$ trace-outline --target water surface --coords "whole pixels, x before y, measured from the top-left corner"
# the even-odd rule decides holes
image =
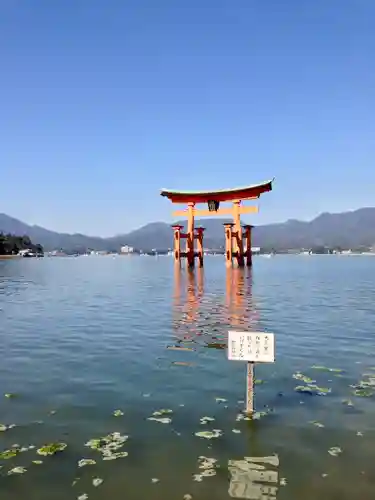
[[[49,457],[39,457],[34,449],[18,454],[14,459],[0,460],[0,495],[7,500],[75,499],[86,493],[90,499],[178,499],[190,494],[196,500],[238,498],[267,499],[338,499],[374,499],[375,399],[355,396],[350,386],[359,382],[365,373],[375,374],[374,339],[375,311],[375,259],[368,257],[322,256],[277,256],[271,259],[254,258],[254,271],[226,270],[222,257],[206,258],[204,270],[175,272],[171,258],[117,257],[50,258],[0,261],[0,423],[17,426],[0,433],[0,451],[18,443],[22,447],[60,441],[69,445],[63,453]],[[227,361],[225,347],[228,328],[275,332],[277,362],[256,367],[256,377],[265,382],[256,386],[256,408],[269,414],[253,422],[236,420],[244,407],[245,365]],[[128,457],[104,462],[99,453],[84,446],[88,440],[117,431],[130,437],[122,449],[129,452]],[[302,383],[292,377],[299,371],[316,380],[318,385],[332,389],[326,396],[299,394],[293,389]],[[215,475],[196,482],[200,456],[216,459]],[[170,424],[146,420],[158,409],[172,409]],[[197,431],[220,429],[223,436],[210,440],[194,436]],[[80,468],[76,465],[81,458],[93,458],[98,463]],[[28,468],[26,474],[8,476],[8,471],[17,466]],[[314,369],[313,364],[344,370],[340,373]],[[244,461],[244,457],[274,457],[263,462]],[[333,457],[327,450],[339,446],[343,453]],[[98,488],[91,484],[96,476],[105,480]],[[216,421],[200,424],[202,416],[212,416]],[[119,408],[125,415],[116,418],[112,413]],[[16,394],[14,398],[3,398],[4,393]],[[32,463],[42,458],[42,466]]]

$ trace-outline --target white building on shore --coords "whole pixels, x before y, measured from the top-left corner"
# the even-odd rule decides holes
[[[130,246],[126,245],[125,245],[121,247],[120,253],[123,254],[127,254],[134,253],[134,248]]]

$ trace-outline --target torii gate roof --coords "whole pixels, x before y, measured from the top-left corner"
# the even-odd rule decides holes
[[[225,189],[213,191],[182,191],[162,189],[160,195],[169,198],[174,203],[205,203],[212,200],[221,202],[237,200],[252,199],[259,198],[261,194],[272,190],[272,183],[274,179],[259,184],[256,184],[243,187],[239,187],[231,189]]]

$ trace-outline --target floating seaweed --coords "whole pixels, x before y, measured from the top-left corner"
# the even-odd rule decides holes
[[[216,419],[213,417],[205,416],[201,418],[200,421],[201,424],[206,424],[210,422],[212,422]]]
[[[309,377],[305,375],[300,372],[297,372],[293,374],[293,378],[297,380],[300,380],[307,384],[314,384],[316,381]]]
[[[354,389],[353,393],[355,396],[362,397],[370,397],[374,395],[375,391],[375,378],[374,374],[370,374],[366,373],[362,376],[365,377],[357,384],[356,384],[349,386],[353,389]]]
[[[66,443],[57,442],[55,443],[50,443],[45,445],[37,450],[37,454],[44,456],[51,455],[64,451],[66,449],[67,445]]]
[[[202,472],[197,474],[193,474],[193,480],[198,482],[202,481],[204,477],[210,477],[216,475],[216,467],[217,460],[213,458],[209,458],[204,456],[200,456],[198,459],[198,468],[202,470]]]
[[[343,373],[344,371],[343,369],[333,368],[326,367],[321,365],[313,365],[311,368],[316,370],[328,372],[339,373]]]
[[[368,388],[358,388],[353,391],[353,394],[358,397],[371,397],[374,393],[374,391]]]
[[[215,399],[217,403],[223,403],[227,402],[227,400],[223,398],[219,397],[216,397]]]
[[[96,463],[96,461],[92,459],[80,459],[78,462],[78,467],[81,468],[88,465],[95,465]]]
[[[123,458],[128,456],[128,452],[121,452],[117,451],[120,450],[128,439],[128,436],[122,435],[118,432],[114,432],[103,437],[89,440],[85,445],[86,446],[101,453],[103,460],[114,460],[118,458]]]
[[[119,417],[124,415],[124,412],[122,410],[118,409],[114,411],[113,414],[115,417]]]
[[[219,429],[214,429],[211,431],[200,431],[195,433],[195,436],[207,439],[210,439],[217,438],[223,435],[223,431]]]
[[[0,453],[0,459],[7,460],[15,457],[20,453],[21,447],[18,445],[13,445],[12,447],[1,452]]]
[[[10,475],[23,474],[28,471],[27,470],[25,467],[21,466],[17,466],[8,471],[7,475]]]
[[[161,409],[154,412],[153,412],[152,416],[154,416],[155,417],[173,413],[173,410],[169,409]]]
[[[258,420],[270,414],[273,411],[269,408],[265,409],[267,410],[259,411],[257,411],[252,414],[250,418],[250,419],[254,420]]]
[[[303,393],[307,393],[311,395],[314,395],[325,396],[331,392],[331,388],[320,387],[314,384],[308,384],[305,386],[296,386],[294,390],[297,392]]]
[[[170,424],[172,421],[172,419],[168,417],[150,417],[146,420],[155,421],[164,424]]]
[[[255,378],[253,384],[256,385],[261,385],[265,383],[265,381],[264,380]]]
[[[239,413],[236,418],[237,423],[239,421],[246,420],[244,421],[249,421],[252,419],[248,416],[247,416],[243,413]]]
[[[315,421],[310,421],[309,423],[319,428],[323,428],[325,427],[324,424],[323,424],[319,422],[314,420]]]
[[[335,456],[336,458],[340,453],[341,455],[342,451],[340,447],[331,447],[328,451],[328,452],[331,456]]]

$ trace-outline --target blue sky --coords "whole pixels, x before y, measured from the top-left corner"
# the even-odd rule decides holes
[[[155,220],[171,221],[172,205],[158,194],[161,188],[198,189],[232,187],[260,182],[275,177],[274,191],[261,197],[259,214],[251,216],[252,223],[261,224],[294,218],[309,219],[324,211],[340,211],[375,205],[375,144],[374,121],[375,99],[375,1],[369,0],[0,0],[0,211],[25,221],[60,231],[105,235],[121,233]]]

